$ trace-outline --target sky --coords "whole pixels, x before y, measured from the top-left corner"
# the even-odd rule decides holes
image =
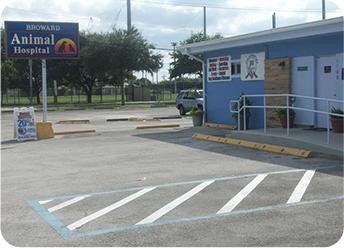
[[[169,54],[173,49],[171,42],[181,42],[194,33],[203,31],[204,11],[204,5],[206,9],[206,31],[210,36],[220,32],[224,37],[233,36],[270,29],[272,28],[272,14],[276,12],[276,27],[281,27],[315,21],[322,19],[322,0],[240,0],[210,0],[131,0],[131,19],[132,25],[139,29],[148,41],[156,46],[156,51],[164,56],[164,66],[156,75],[148,75],[148,79],[154,82],[169,78],[168,68],[171,61]],[[97,32],[109,32],[113,27],[122,28],[127,28],[127,0],[11,0],[5,0],[0,2],[1,18],[1,27],[5,26],[3,21],[21,21],[78,22],[80,31]],[[326,19],[337,17],[344,15],[344,0],[325,0]],[[142,78],[142,73],[135,73],[138,78]]]

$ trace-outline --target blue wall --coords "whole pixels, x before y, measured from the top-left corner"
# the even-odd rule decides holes
[[[236,120],[232,117],[232,113],[230,112],[229,105],[231,100],[237,100],[242,93],[242,91],[245,95],[254,94],[264,94],[264,81],[243,81],[239,78],[232,78],[232,81],[224,82],[206,82],[206,100],[207,122],[221,124],[236,125]],[[258,45],[258,46],[242,48],[230,50],[223,50],[206,53],[204,57],[206,63],[208,58],[216,57],[226,55],[231,55],[231,60],[240,60],[242,54],[264,52],[266,51],[266,46],[262,45]],[[257,109],[251,109],[250,128],[261,128],[264,126],[259,124],[263,122],[263,110]],[[255,98],[250,100],[256,105],[263,105],[262,99]]]
[[[240,60],[242,54],[265,52],[266,59],[270,59],[286,57],[294,57],[343,53],[343,33],[331,34],[333,35],[311,37],[287,41],[262,44],[232,49],[226,49],[209,52],[204,54],[204,62],[206,63],[208,58],[230,55],[232,60]],[[264,94],[264,81],[243,81],[239,78],[233,78],[232,81],[224,82],[206,82],[205,87],[206,94],[207,122],[212,123],[232,125],[236,125],[236,120],[231,117],[231,113],[229,109],[229,104],[231,100],[235,100],[240,96],[243,91],[245,95],[254,94]],[[263,128],[263,109],[251,109],[250,125],[250,129],[259,129]],[[253,105],[263,105],[263,100],[259,98],[252,98]],[[206,77],[207,80],[207,72]]]

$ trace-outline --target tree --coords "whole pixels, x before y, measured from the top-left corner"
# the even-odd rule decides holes
[[[94,87],[101,77],[102,79],[106,73],[107,66],[109,54],[108,48],[106,41],[106,34],[91,33],[87,34],[83,32],[79,35],[80,39],[80,59],[76,60],[66,60],[64,64],[65,68],[65,73],[64,80],[68,85],[73,86],[79,86],[83,88],[87,96],[87,102],[90,103],[92,102],[92,95]]]
[[[12,88],[19,88],[25,92],[29,95],[30,90],[29,77],[29,64],[28,59],[19,59],[17,60],[12,60],[14,61],[14,65],[16,69],[19,73],[20,75],[16,82],[12,82]],[[42,67],[41,60],[33,59],[32,62],[32,81],[33,97],[36,96],[37,104],[41,104],[40,97],[40,93],[42,89]]]
[[[171,55],[173,62],[169,64],[171,65],[171,69],[169,70],[171,79],[187,74],[196,74],[200,76],[198,77],[202,77],[202,65],[199,61],[193,60],[191,60],[187,55],[183,55],[178,51],[176,51],[169,54]],[[222,35],[218,33],[212,36],[206,35],[205,37],[202,31],[201,31],[197,33],[191,33],[191,36],[186,39],[186,40],[179,42],[179,45],[183,45],[188,44],[209,40],[223,38],[223,36]]]
[[[1,101],[3,101],[3,97],[5,93],[8,89],[12,88],[15,83],[19,78],[19,74],[14,65],[13,61],[9,60],[4,60],[1,64]]]
[[[122,97],[122,105],[125,105],[124,98],[124,81],[133,77],[132,72],[135,71],[146,71],[152,73],[162,67],[162,55],[153,53],[154,46],[148,42],[136,28],[132,27],[129,31],[122,29],[113,29],[113,31],[107,35],[107,42],[108,44],[106,56],[107,65],[107,75],[110,76],[113,82],[121,87]]]

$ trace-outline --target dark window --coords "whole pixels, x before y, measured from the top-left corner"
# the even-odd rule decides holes
[[[324,66],[324,73],[331,73],[331,66]]]

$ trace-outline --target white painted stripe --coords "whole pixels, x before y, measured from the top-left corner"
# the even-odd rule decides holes
[[[43,205],[49,202],[53,201],[53,199],[49,199],[51,200],[47,200],[37,201],[42,205]]]
[[[247,185],[236,195],[221,208],[217,213],[217,214],[228,213],[232,211],[237,205],[255,189],[265,178],[268,174],[262,174],[260,175],[259,175]]]
[[[90,196],[91,195],[86,195],[84,196],[76,197],[72,199],[57,205],[48,209],[48,211],[52,213],[52,212],[56,211],[73,204],[82,200],[85,199],[85,198]]]
[[[200,184],[194,188],[178,198],[174,200],[168,204],[158,210],[144,219],[134,225],[138,225],[151,223],[158,219],[172,210],[182,203],[184,202],[193,196],[198,193],[206,187],[215,181],[207,181]]]
[[[309,185],[310,182],[316,171],[317,170],[307,170],[303,176],[294,190],[292,194],[287,202],[287,204],[292,203],[300,202]]]
[[[71,230],[71,231],[87,223],[104,215],[122,206],[139,197],[149,192],[154,189],[156,188],[154,187],[150,188],[146,188],[139,191],[115,203],[92,214],[88,216],[87,216],[82,219],[71,224],[66,227]]]

